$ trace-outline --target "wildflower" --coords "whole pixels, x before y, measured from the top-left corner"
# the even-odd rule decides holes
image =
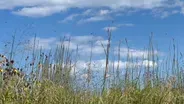
[[[14,70],[15,73],[18,73],[18,70]]]
[[[0,73],[4,72],[3,71],[3,69],[0,69]]]
[[[7,57],[3,55],[0,57],[5,58]]]
[[[20,72],[15,68],[14,67],[13,72],[16,74]]]
[[[27,86],[25,89],[24,87],[24,91],[28,91],[28,90]]]
[[[9,63],[7,63],[6,66],[9,66]]]
[[[31,63],[30,66],[34,66],[34,63]]]
[[[14,60],[11,60],[10,63],[13,64],[14,64]]]

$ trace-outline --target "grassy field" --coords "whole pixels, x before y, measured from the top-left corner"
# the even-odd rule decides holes
[[[146,57],[147,60],[158,64],[148,65],[138,65],[140,66],[132,65],[127,63],[126,67],[121,70],[118,63],[117,68],[111,68],[109,67],[111,51],[111,33],[109,30],[107,38],[108,42],[107,45],[101,44],[104,49],[105,58],[106,62],[102,80],[98,86],[93,86],[92,82],[94,82],[92,76],[93,73],[91,65],[92,58],[93,52],[93,48],[91,48],[90,59],[88,66],[87,73],[87,78],[83,80],[84,86],[77,84],[81,81],[76,78],[80,76],[78,76],[75,71],[75,64],[72,59],[76,56],[78,52],[70,52],[69,45],[67,46],[62,43],[66,38],[61,39],[61,43],[55,50],[46,54],[41,49],[38,51],[35,49],[37,44],[34,44],[30,53],[29,56],[25,57],[25,61],[23,65],[23,69],[16,67],[16,59],[13,59],[15,48],[14,37],[11,43],[10,52],[5,55],[1,54],[1,66],[0,73],[1,71],[0,81],[1,79],[0,88],[0,103],[3,104],[184,104],[184,84],[183,67],[182,63],[183,57],[181,53],[179,53],[174,42],[170,49],[169,55],[162,59],[157,54],[157,49],[155,49],[152,41],[152,37],[149,38],[148,48],[144,49],[147,51]],[[128,53],[126,59],[127,62],[132,63],[136,63],[137,58],[131,58],[131,52],[129,52],[129,46],[127,40],[125,39],[125,44],[127,47]],[[117,57],[118,62],[122,59],[120,59],[121,53],[120,54],[121,41],[118,46],[119,46],[119,51]],[[123,70],[124,74],[122,74],[118,71]],[[143,60],[146,58],[144,56],[143,58],[138,60]],[[110,72],[111,76],[107,77]],[[54,61],[56,63],[51,63]],[[158,61],[162,60],[162,62]]]

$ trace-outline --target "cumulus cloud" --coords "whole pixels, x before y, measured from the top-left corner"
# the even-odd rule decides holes
[[[112,20],[113,18],[108,14],[112,13],[112,10],[105,9],[95,10],[89,9],[85,11],[81,14],[79,15],[82,16],[82,19],[79,20],[78,23],[79,24],[91,22],[95,22],[108,20]]]
[[[143,66],[148,67],[157,67],[158,63],[156,62],[151,61],[147,60],[144,60],[142,63]]]
[[[152,60],[139,60],[138,62],[134,62],[120,61],[118,62],[116,59],[115,61],[109,60],[109,67],[111,71],[114,66],[115,70],[119,64],[119,70],[124,70],[126,68],[134,69],[135,67],[135,69],[138,68],[145,68],[145,69],[149,67],[150,68],[157,67],[159,63],[151,61]],[[106,60],[104,59],[100,59],[102,60],[92,60],[91,65],[91,70],[96,71],[101,71],[105,70],[106,64]],[[89,62],[87,61],[81,60],[80,59],[77,63],[75,68],[76,72],[81,72],[79,71],[83,72],[89,68]]]
[[[64,41],[62,42],[60,42],[57,38],[53,37],[47,38],[43,38],[37,37],[35,42],[36,46],[37,49],[41,49],[39,48],[46,49],[51,49],[57,46],[57,45],[64,44],[65,46],[69,46],[69,49],[72,51],[76,51],[77,47],[78,49],[78,53],[83,56],[89,56],[91,52],[91,48],[92,50],[93,55],[104,55],[104,47],[103,49],[102,44],[106,47],[108,43],[108,40],[103,38],[104,37],[98,36],[89,35],[79,36],[74,36],[68,35]],[[128,53],[132,58],[142,58],[146,59],[148,56],[148,51],[146,50],[137,49],[131,48],[127,49],[126,47],[121,47],[120,50],[121,57],[127,57]],[[34,38],[31,38],[30,40],[30,44],[29,46],[33,47],[34,43]],[[164,54],[155,50],[154,53],[154,55],[162,55]],[[114,54],[117,55],[118,55],[118,47],[115,47]]]
[[[58,45],[63,44],[66,46],[69,46],[69,48],[71,51],[75,51],[78,48],[79,53],[84,56],[89,54],[91,52],[91,48],[93,49],[93,53],[94,55],[99,54],[97,55],[102,54],[104,54],[104,50],[102,46],[101,47],[101,43],[104,44],[105,47],[107,43],[107,40],[106,40],[100,36],[97,36],[88,35],[84,36],[68,36],[68,37],[66,36],[67,39],[63,40],[65,41],[60,42],[57,38],[53,37],[47,38],[35,37],[37,38],[31,38],[29,44],[25,46],[29,47],[28,46],[30,47],[28,48],[33,48],[35,42],[36,46],[34,47],[37,49],[42,49],[40,48],[44,49],[49,50],[47,49],[52,49]],[[69,40],[70,38],[70,42]],[[91,45],[92,44],[94,45]]]
[[[84,84],[88,78],[90,78],[92,82],[92,83],[96,84],[97,83],[101,85],[103,80],[106,63],[106,61],[105,59],[101,59],[99,60],[93,60],[91,61],[91,65],[90,70],[91,68],[91,72],[92,73],[88,74],[89,64],[90,66],[89,61],[87,61],[79,60],[76,65],[76,67],[73,67],[70,74],[73,75],[75,74],[76,75],[76,79],[81,80],[79,81],[84,81]],[[138,62],[134,62],[120,61],[118,62],[116,59],[115,61],[109,60],[109,69],[107,73],[106,78],[112,78],[116,77],[117,73],[116,75],[117,70],[117,66],[119,66],[119,75],[123,78],[126,72],[126,69],[134,71],[133,72],[128,74],[134,74],[134,72],[136,72],[141,73],[149,69],[151,69],[148,71],[152,71],[157,68],[157,67],[159,63],[151,61],[145,60],[139,60]],[[138,75],[135,75],[135,77],[138,77]],[[115,71],[114,73],[112,72]],[[74,70],[75,68],[75,72]]]
[[[15,14],[23,16],[34,17],[42,17],[49,16],[55,13],[62,11],[66,10],[65,9],[64,7],[56,6],[50,6],[52,7],[48,6],[45,6],[41,7],[27,7],[29,8],[26,7],[19,10],[12,12]]]
[[[150,9],[163,6],[163,4],[168,0],[114,0],[116,1],[112,0],[77,0],[1,0],[0,3],[0,9],[12,9],[16,11],[12,12],[19,15],[35,17],[40,17],[52,15],[52,14],[61,12],[61,11],[72,8],[90,8],[94,9],[97,8],[106,7],[112,10],[116,10],[120,8],[131,8],[146,9]],[[106,9],[102,9],[104,10],[100,10],[99,15],[106,15],[110,13],[110,10]],[[96,17],[94,18],[92,18],[87,20],[88,21],[102,20],[102,16],[101,19]],[[18,10],[14,9],[18,7],[21,8]]]
[[[72,20],[77,17],[79,16],[83,16],[85,17],[81,17],[81,20],[78,20],[78,23],[96,22],[97,21],[112,20],[113,17],[119,15],[133,13],[130,11],[134,11],[143,10],[148,10],[152,11],[152,9],[154,13],[152,13],[155,17],[160,16],[161,18],[165,18],[171,15],[173,15],[179,13],[183,14],[184,2],[184,1],[178,0],[170,1],[172,0],[114,0],[86,0],[37,0],[1,0],[0,3],[0,9],[8,9],[12,11],[12,13],[23,16],[34,17],[38,18],[39,17],[43,17],[62,12],[69,9],[74,8],[80,9],[85,11],[79,15],[75,15],[71,14],[71,16],[69,16],[59,22],[66,22]],[[160,12],[154,12],[155,10],[153,9],[156,9],[160,11],[160,9],[164,9],[164,10]],[[84,15],[90,15],[90,17],[86,17]],[[108,9],[103,9],[104,7]],[[93,11],[96,10],[96,12]],[[18,10],[16,9],[19,8]],[[121,12],[124,11],[123,13]]]
[[[99,45],[103,44],[105,47],[108,43],[108,40],[97,40],[95,43],[95,45]]]
[[[102,46],[101,45],[102,42],[105,46],[107,41],[108,40],[106,40],[100,36],[96,36],[88,35],[86,36],[71,36],[70,38],[70,42],[68,41],[64,41],[65,46],[66,45],[70,44],[70,47],[68,47],[72,50],[76,50],[78,46],[78,50],[80,54],[86,56],[84,55],[89,55],[90,51],[91,53],[91,49],[92,47],[93,54],[104,54],[104,50]],[[60,44],[59,42],[58,44]]]
[[[83,0],[30,0],[32,1],[24,0],[1,0],[0,5],[1,9],[6,9],[13,8],[21,6],[36,6],[51,5],[56,6],[54,5],[65,6],[68,8],[75,7],[81,8],[88,7],[107,7],[116,8],[124,6],[130,7],[141,8],[151,8],[156,7],[161,5],[164,0],[132,0],[115,0],[117,1],[111,0],[92,0],[94,1],[88,0],[89,1]]]
[[[113,26],[105,27],[102,29],[106,31],[108,30],[111,31],[115,31],[119,28],[124,27],[131,27],[136,26],[134,24],[130,23],[126,23],[122,24],[118,24]]]
[[[100,10],[99,13],[101,15],[106,15],[110,13],[110,11],[108,10]]]
[[[111,16],[108,15],[113,12],[112,11],[112,10],[105,9],[95,10],[92,9],[88,9],[86,10],[81,13],[77,13],[71,14],[63,19],[62,21],[61,19],[61,23],[69,22],[70,21],[74,20],[78,17],[82,18],[80,20],[79,19],[77,23],[80,24],[90,22],[94,22],[108,20],[112,19]]]
[[[34,38],[31,38],[30,41],[29,46],[28,44],[29,48],[33,48],[35,44],[35,48],[38,49],[42,49],[40,48],[45,49],[49,49],[54,48],[51,46],[54,46],[55,42],[56,40],[57,42],[57,38],[52,37],[50,38],[42,38],[38,37]]]
[[[148,56],[148,51],[147,50],[143,50],[130,48],[129,49],[124,47],[121,47],[120,50],[121,57],[125,57],[129,54],[131,57],[136,58],[147,58]],[[164,54],[155,50],[153,54],[156,55],[162,55]],[[114,53],[117,54],[119,53],[118,50],[119,52],[118,48],[116,48]]]
[[[106,59],[105,61],[104,57],[100,57],[103,53],[104,55],[104,50],[100,43],[102,43],[105,45],[107,45],[108,41],[102,37],[98,36],[94,36],[90,35],[86,36],[72,36],[68,35],[68,37],[66,37],[70,39],[70,50],[76,50],[78,45],[79,55],[84,55],[84,58],[80,58],[79,60],[76,60],[77,62],[72,61],[72,66],[71,74],[73,74],[75,68],[75,72],[82,76],[80,77],[83,78],[87,78],[86,70],[90,67],[89,66],[90,61],[88,60],[91,50],[91,42],[93,42],[93,54],[93,58],[91,62],[91,67],[92,71],[97,73],[99,75],[104,75],[102,74],[105,69],[106,65]],[[110,59],[109,60],[109,72],[113,69],[114,66],[115,70],[119,65],[119,69],[122,73],[126,68],[132,69],[136,69],[138,68],[142,70],[143,69],[151,68],[155,67],[156,68],[157,67],[159,63],[151,60],[143,59],[139,58],[141,59],[139,59],[135,61],[131,61],[121,60],[119,61],[115,59],[114,61]],[[53,37],[47,38],[43,38],[37,37],[36,40],[36,42],[34,38],[31,39],[30,44],[31,42],[30,46],[33,47],[34,41],[36,45],[36,49],[41,49],[39,48],[46,49],[51,49],[55,46],[59,44],[61,44],[58,39]],[[146,55],[147,55],[147,51],[136,49],[129,49],[130,55],[132,55],[132,57],[140,57]],[[127,55],[128,49],[122,47],[121,50],[121,55],[122,57],[126,57]],[[67,39],[63,42],[62,43],[67,46],[68,46],[69,42],[69,40]],[[106,77],[111,77],[111,75],[109,73],[108,76]],[[158,52],[157,52],[154,54],[158,54]],[[116,52],[117,54],[117,50],[115,50]],[[95,55],[97,56],[94,57],[94,54]]]

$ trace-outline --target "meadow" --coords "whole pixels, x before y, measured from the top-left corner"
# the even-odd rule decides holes
[[[75,52],[70,52],[70,46],[63,43],[65,41],[65,37],[61,37],[61,41],[58,45],[55,50],[44,52],[42,49],[36,50],[36,43],[33,44],[31,50],[27,56],[22,58],[24,62],[18,66],[16,62],[18,58],[14,58],[14,52],[18,50],[16,50],[15,38],[13,35],[8,53],[0,55],[1,60],[0,62],[1,66],[0,73],[1,71],[0,82],[0,103],[3,104],[184,104],[184,90],[183,55],[178,50],[177,46],[173,40],[171,45],[170,50],[167,55],[161,58],[157,53],[156,47],[155,49],[152,35],[148,38],[149,42],[146,49],[144,50],[148,53],[140,59],[134,58],[132,57],[129,45],[127,39],[123,39],[124,43],[127,47],[128,52],[125,59],[127,63],[125,68],[120,69],[121,53],[121,41],[117,44],[118,48],[117,59],[117,67],[109,67],[110,61],[110,56],[112,51],[111,40],[112,36],[111,31],[107,31],[107,39],[108,41],[106,45],[101,42],[101,46],[102,46],[104,50],[105,60],[105,67],[103,70],[103,74],[101,82],[94,81],[93,74],[92,64],[93,54],[93,49],[91,46],[91,52],[89,58],[89,63],[87,63],[88,67],[86,73],[86,77],[82,79],[78,80],[79,75],[75,70],[76,62],[75,58],[78,54],[77,46]],[[152,62],[153,64],[144,65],[144,63],[140,63],[135,65],[129,63],[138,63],[137,59],[138,60],[145,60],[145,58],[148,62]],[[70,44],[70,38],[67,43]],[[19,57],[22,55],[18,55]]]

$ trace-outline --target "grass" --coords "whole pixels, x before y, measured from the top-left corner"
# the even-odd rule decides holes
[[[184,104],[184,88],[183,66],[182,64],[183,56],[178,50],[173,40],[173,45],[170,49],[170,54],[163,60],[161,64],[154,65],[154,63],[160,63],[159,60],[160,60],[152,40],[152,35],[149,40],[148,48],[144,50],[148,53],[140,59],[132,57],[130,48],[127,39],[119,42],[118,47],[118,56],[117,54],[118,63],[116,67],[113,65],[115,67],[109,67],[110,60],[111,46],[111,32],[112,31],[108,30],[108,41],[107,45],[101,44],[104,49],[105,56],[106,62],[104,71],[103,76],[102,85],[98,85],[98,82],[96,87],[92,83],[93,79],[92,78],[93,70],[92,72],[93,42],[91,45],[91,50],[89,60],[90,60],[87,71],[87,79],[82,79],[84,82],[84,86],[80,85],[77,79],[78,75],[75,68],[76,68],[78,52],[78,47],[76,47],[76,52],[70,52],[70,38],[67,45],[63,43],[66,39],[66,37],[60,39],[61,44],[57,46],[56,50],[51,50],[46,53],[41,48],[38,52],[36,49],[36,42],[35,40],[30,53],[29,51],[29,55],[25,57],[25,61],[22,65],[24,69],[20,69],[15,67],[16,60],[13,60],[15,55],[14,49],[16,41],[13,35],[13,40],[10,46],[10,52],[8,53],[9,57],[5,57],[5,55],[1,55],[1,63],[2,65],[0,70],[1,74],[0,79],[0,103],[3,104]],[[121,45],[123,41],[127,47],[126,68],[120,69],[121,53]],[[136,63],[138,64],[138,60],[145,60],[153,62],[152,66],[149,62],[145,67],[144,63],[137,65],[133,65],[130,63]],[[120,70],[124,70],[124,74],[122,74]],[[112,74],[111,75],[109,79],[108,74]]]
[[[1,103],[6,104],[14,103],[15,104],[149,104],[147,103],[154,104],[183,104],[184,102],[184,95],[180,90],[176,89],[175,90],[170,87],[172,86],[164,86],[156,87],[152,88],[152,87],[145,88],[141,90],[133,88],[130,87],[123,91],[120,89],[112,89],[108,92],[104,92],[103,95],[100,96],[94,93],[89,92],[80,90],[75,92],[70,89],[57,85],[49,81],[42,81],[44,82],[35,84],[33,92],[30,92],[30,89],[27,89],[24,87],[19,86],[19,88],[15,88],[12,83],[6,88],[2,90],[1,88],[0,92],[1,90]],[[17,90],[22,90],[21,92],[17,92]]]

